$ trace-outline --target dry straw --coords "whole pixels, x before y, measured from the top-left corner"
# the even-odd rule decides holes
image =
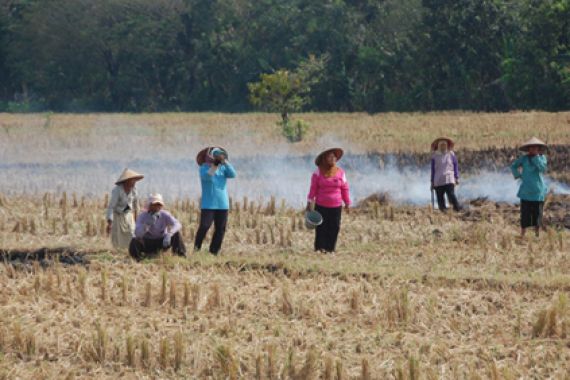
[[[239,376],[239,366],[233,352],[229,346],[221,345],[216,348],[214,355],[219,366],[223,377],[230,380],[237,380]]]

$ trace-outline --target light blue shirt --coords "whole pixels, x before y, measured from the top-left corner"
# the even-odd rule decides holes
[[[227,190],[227,178],[236,178],[236,171],[230,163],[226,161],[226,163],[219,166],[217,170],[212,174],[209,173],[210,165],[206,163],[201,165],[199,171],[201,180],[202,194],[201,209],[222,210],[229,210],[229,196]]]
[[[511,170],[515,178],[520,178],[521,182],[517,197],[526,201],[544,201],[548,190],[548,188],[544,181],[543,174],[546,170],[547,166],[547,158],[543,155],[539,155],[532,157],[527,155],[523,155],[514,161],[511,166]],[[521,173],[519,168],[523,168]]]

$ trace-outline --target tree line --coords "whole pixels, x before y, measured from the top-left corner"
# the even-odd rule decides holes
[[[160,111],[217,111],[238,112],[254,110],[248,96],[248,84],[258,82],[261,75],[296,69],[311,56],[326,57],[326,63],[318,83],[311,87],[310,100],[302,105],[305,111],[362,111],[366,112],[452,110],[502,111],[516,109],[564,110],[570,106],[570,0],[182,0],[0,0],[0,111],[21,112],[50,110],[72,112],[97,111],[149,112]]]

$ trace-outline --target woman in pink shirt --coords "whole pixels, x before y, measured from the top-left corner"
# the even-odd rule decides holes
[[[345,173],[341,168],[336,165],[337,161],[341,159],[343,152],[341,148],[333,148],[323,152],[316,158],[315,163],[318,168],[313,174],[311,180],[311,185],[308,197],[307,211],[313,207],[323,216],[323,223],[316,228],[314,250],[318,251],[331,253],[335,251],[338,234],[340,230],[342,209],[343,202],[348,213],[351,204],[348,184]]]

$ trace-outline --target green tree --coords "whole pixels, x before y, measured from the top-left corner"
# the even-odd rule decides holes
[[[559,110],[567,108],[570,101],[569,76],[569,0],[330,0],[324,1],[282,0],[0,0],[0,107],[10,110],[99,111],[248,111],[254,107],[248,99],[248,83],[259,81],[261,73],[274,73],[276,83],[286,83],[280,91],[304,92],[294,81],[299,65],[309,56],[328,56],[327,64],[320,73],[322,80],[310,86],[310,96],[289,99],[286,114],[300,110],[377,112],[392,111],[465,109],[480,110],[505,110],[514,108]]]
[[[7,26],[8,28],[8,17],[6,13],[6,9],[0,7],[0,112],[6,107],[3,104],[2,100],[6,100],[10,98],[10,94],[14,91],[11,87],[11,80],[9,70],[6,64],[6,58],[7,54],[6,50],[8,35]]]
[[[16,70],[10,66],[11,52],[9,47],[14,39],[14,27],[22,18],[22,13],[39,0],[15,0],[0,2],[0,111],[4,109],[10,111],[20,108],[23,110],[30,110],[26,103],[27,99],[27,87],[21,82]]]
[[[280,123],[284,135],[292,142],[300,141],[307,129],[307,125],[303,121],[298,121],[293,124],[289,117],[291,113],[300,111],[311,102],[310,92],[312,87],[322,79],[322,74],[326,65],[327,57],[316,58],[312,56],[307,60],[303,61],[296,70],[292,71],[282,69],[270,74],[261,74],[259,82],[248,84],[250,102],[255,106],[270,112],[279,112],[282,119]]]
[[[517,108],[526,109],[537,108],[551,110],[567,109],[570,104],[570,0],[554,0],[542,1],[531,0],[525,1],[519,19],[519,31],[510,36],[508,48],[505,52],[502,63],[503,79],[513,106]]]
[[[161,0],[151,2],[144,0],[47,0],[35,3],[23,13],[22,22],[15,26],[16,39],[11,46],[11,66],[25,81],[30,90],[40,95],[49,108],[62,109],[126,110],[139,111],[146,110],[155,111],[173,102],[179,87],[175,62],[182,60],[177,57],[176,36],[181,27],[178,16],[182,2]]]
[[[505,2],[494,0],[422,0],[425,10],[421,30],[421,37],[416,42],[419,54],[417,59],[419,80],[418,85],[419,105],[425,109],[459,109],[498,110],[507,109],[508,106],[501,80],[501,64],[505,38],[511,32],[510,13]]]

